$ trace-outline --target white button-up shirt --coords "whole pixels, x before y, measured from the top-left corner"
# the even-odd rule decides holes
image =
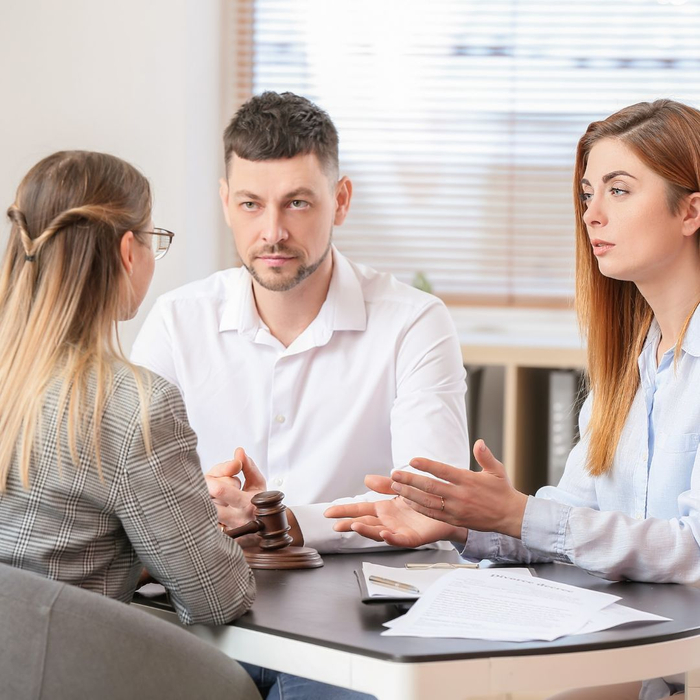
[[[585,466],[588,444],[587,427],[590,416],[592,397],[588,396],[580,415],[581,440],[569,456],[560,485],[541,488],[535,497],[529,497],[522,528],[522,541],[491,533],[470,532],[464,556],[511,561],[557,560],[572,563],[604,578],[656,582],[698,583],[700,579],[700,414],[700,309],[690,321],[677,366],[673,365],[673,350],[668,351],[657,368],[656,353],[660,337],[658,325],[654,321],[638,361],[640,383],[618,445],[611,471],[599,477],[591,477]]]
[[[469,458],[465,402],[465,376],[457,333],[442,301],[399,282],[391,276],[351,262],[333,249],[334,267],[327,298],[315,320],[287,347],[274,337],[257,313],[250,276],[244,268],[228,269],[159,297],[133,347],[132,360],[147,367],[177,385],[183,394],[190,422],[199,438],[198,450],[205,470],[233,456],[236,446],[243,446],[267,479],[268,487],[283,491],[298,520],[307,544],[325,551],[341,551],[375,544],[352,533],[336,534],[322,514],[329,502],[348,497],[370,498],[362,481],[367,473],[387,474],[419,455],[468,468]]]

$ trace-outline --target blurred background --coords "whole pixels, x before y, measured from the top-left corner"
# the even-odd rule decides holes
[[[584,3],[546,0],[126,0],[116,3],[100,0],[0,0],[0,87],[0,203],[3,212],[12,203],[18,182],[31,165],[54,150],[76,148],[111,152],[137,165],[151,180],[155,194],[154,222],[177,233],[169,255],[158,263],[152,288],[138,316],[121,329],[127,353],[144,317],[158,294],[237,262],[218,198],[218,180],[223,174],[221,133],[237,107],[253,94],[269,89],[303,94],[324,107],[334,119],[341,136],[341,170],[354,181],[353,207],[345,224],[334,232],[337,246],[349,256],[441,296],[451,307],[470,374],[469,410],[472,436],[484,436],[524,490],[556,479],[576,433],[575,419],[585,358],[572,307],[573,263],[572,169],[576,142],[588,124],[634,102],[669,96],[700,108],[700,0],[588,0]],[[0,243],[4,246],[9,226],[5,217],[0,225]]]
[[[237,106],[252,94],[267,89],[302,93],[326,108],[340,129],[342,170],[355,182],[355,200],[347,223],[336,231],[336,244],[353,259],[393,272],[402,280],[427,287],[452,303],[499,307],[567,308],[572,294],[571,174],[575,144],[588,123],[632,102],[670,96],[700,106],[700,3],[693,0],[590,0],[585,3],[521,0],[166,0],[106,2],[102,0],[26,0],[20,4],[3,0],[1,7],[0,80],[3,97],[0,127],[0,204],[9,206],[20,177],[38,159],[59,148],[81,148],[110,151],[136,164],[151,179],[156,195],[155,222],[178,233],[170,254],[160,264],[141,317],[158,293],[236,262],[218,205],[217,182],[223,171],[220,133]],[[123,331],[127,347],[140,322],[139,318]],[[9,226],[2,220],[3,245]]]

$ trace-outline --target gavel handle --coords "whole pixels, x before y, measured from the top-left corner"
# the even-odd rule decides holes
[[[255,519],[237,528],[224,528],[224,533],[233,539],[247,534],[252,534],[261,531],[264,527],[263,523],[259,520]]]

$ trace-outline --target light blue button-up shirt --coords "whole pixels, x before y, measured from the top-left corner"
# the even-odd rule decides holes
[[[574,564],[594,574],[613,580],[626,579],[655,582],[700,583],[700,459],[697,454],[700,441],[700,313],[699,309],[694,314],[682,344],[682,351],[675,367],[672,350],[665,354],[657,369],[656,355],[660,334],[658,324],[654,320],[639,359],[640,384],[619,442],[612,469],[605,475],[592,477],[585,468],[588,443],[587,426],[590,418],[592,397],[586,399],[579,418],[581,439],[569,456],[564,474],[558,487],[546,486],[528,499],[522,527],[522,541],[493,533],[471,532],[463,552],[466,557],[499,561],[560,561]]]

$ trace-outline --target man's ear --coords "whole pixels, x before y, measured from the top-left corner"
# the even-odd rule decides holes
[[[226,178],[221,178],[219,182],[220,184],[219,193],[221,200],[223,208],[224,217],[226,222],[229,227],[231,227],[229,212],[229,187]]]
[[[696,192],[689,195],[686,200],[684,207],[683,230],[683,234],[687,236],[692,236],[700,230],[700,193]]]
[[[120,241],[120,254],[124,268],[128,275],[131,276],[133,272],[133,250],[136,240],[132,231],[127,231],[122,237]]]
[[[348,213],[352,196],[352,183],[345,175],[339,181],[336,187],[336,209],[334,219],[334,225],[341,225],[344,221]]]

